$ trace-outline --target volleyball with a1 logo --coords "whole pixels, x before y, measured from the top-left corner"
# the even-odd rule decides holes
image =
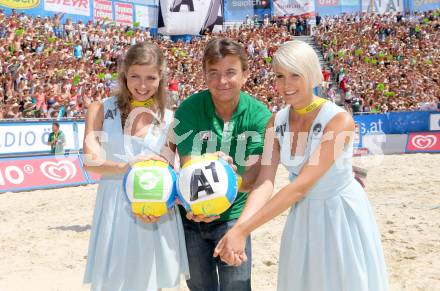
[[[218,215],[226,211],[232,204],[237,196],[237,192],[239,187],[238,183],[238,179],[232,168],[224,159],[220,158],[216,155],[210,154],[206,154],[200,157],[193,158],[183,165],[178,175],[177,184],[177,192],[180,200],[187,211],[197,215],[213,216]]]
[[[176,174],[170,166],[162,161],[149,160],[133,164],[126,173],[123,179],[123,187],[125,194],[131,205],[131,209],[133,213],[151,216],[161,216],[167,213],[169,208],[173,207],[176,197]]]

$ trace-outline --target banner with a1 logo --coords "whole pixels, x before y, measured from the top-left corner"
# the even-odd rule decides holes
[[[21,158],[0,159],[0,192],[14,192],[18,191],[61,187],[82,185],[88,183],[81,166],[78,155],[72,155],[68,156],[48,156]]]
[[[440,152],[440,132],[422,132],[420,133],[410,133],[408,136],[408,140],[406,148],[406,153],[413,152]]]

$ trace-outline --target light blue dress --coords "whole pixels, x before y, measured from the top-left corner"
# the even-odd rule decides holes
[[[278,291],[381,291],[388,290],[388,279],[378,229],[366,193],[360,185],[354,178],[352,172],[352,154],[353,148],[351,144],[345,148],[342,154],[335,163],[318,181],[302,200],[293,205],[288,215],[281,242],[278,278]],[[289,106],[277,113],[275,120],[277,137],[281,147],[280,160],[289,172],[290,180],[294,181],[304,164],[319,144],[324,130],[329,121],[337,114],[344,111],[331,102],[325,102],[314,121],[307,138],[308,143],[304,155],[295,157],[291,157],[291,145],[289,135]]]
[[[93,221],[84,281],[91,284],[91,290],[149,291],[161,288],[170,288],[179,285],[181,274],[188,275],[189,271],[183,229],[180,216],[176,208],[171,209],[168,214],[164,215],[158,223],[146,224],[136,220],[132,217],[129,203],[124,194],[122,187],[122,176],[103,176],[99,184]],[[173,118],[172,112],[167,110],[165,116],[166,129],[158,131],[150,129],[144,139],[130,136],[123,135],[119,110],[116,105],[116,97],[103,100],[104,114],[103,130],[104,134],[102,146],[106,153],[106,159],[119,162],[124,161],[124,156],[132,157],[140,153],[159,153],[165,141],[167,130]]]

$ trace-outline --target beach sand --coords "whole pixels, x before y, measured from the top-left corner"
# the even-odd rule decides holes
[[[90,286],[82,284],[96,190],[96,185],[16,193],[8,193],[0,194],[0,290],[5,291],[42,290],[46,291],[59,290],[89,290]],[[412,155],[393,155],[381,157],[355,158],[354,164],[368,168],[367,191],[377,219],[386,259],[391,290],[440,290],[440,154],[414,154]],[[276,290],[277,270],[280,238],[286,216],[284,214],[253,232],[253,265],[252,274],[253,290]],[[276,185],[277,189],[287,183],[288,175],[284,168],[279,168]],[[187,290],[183,281],[180,290]]]

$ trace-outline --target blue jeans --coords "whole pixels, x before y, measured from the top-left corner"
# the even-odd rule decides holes
[[[192,291],[251,291],[251,242],[250,237],[247,238],[245,251],[248,260],[238,267],[228,265],[219,259],[213,257],[214,250],[217,244],[226,232],[236,223],[237,219],[225,222],[198,223],[188,220],[184,216],[182,218],[185,234],[185,238],[189,264],[190,274],[190,278],[187,282],[188,288]]]

